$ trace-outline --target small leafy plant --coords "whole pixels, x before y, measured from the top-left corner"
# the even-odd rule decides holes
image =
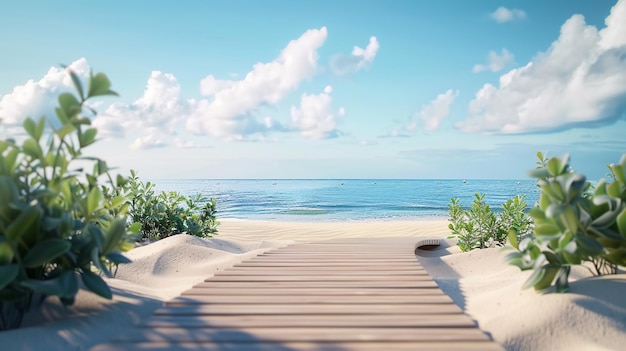
[[[131,170],[127,191],[129,213],[133,221],[141,224],[142,238],[147,239],[161,239],[173,235],[184,233],[200,237],[210,238],[217,231],[218,221],[216,221],[216,201],[212,198],[208,200],[198,194],[194,197],[184,196],[177,192],[163,192],[155,194],[155,183],[149,182],[143,183],[138,177],[135,171]]]
[[[570,168],[568,154],[561,159],[553,157],[548,160],[539,152],[538,168],[530,172],[531,176],[538,178],[537,185],[541,190],[540,203],[529,212],[535,223],[534,238],[526,238],[518,242],[514,235],[510,235],[511,244],[517,250],[506,255],[508,262],[524,270],[535,270],[525,284],[524,289],[532,286],[537,290],[545,289],[554,284],[557,292],[567,291],[569,274],[572,266],[588,262],[593,274],[598,275],[617,272],[617,266],[626,266],[626,155],[622,156],[620,163],[609,165],[613,181],[608,184],[603,178],[593,188],[584,175],[576,173]]]
[[[106,282],[100,277],[100,273],[110,276],[109,267],[130,261],[119,252],[133,247],[127,239],[140,228],[136,225],[128,227],[123,206],[126,198],[107,196],[103,188],[122,186],[126,179],[119,177],[114,181],[105,162],[97,158],[83,156],[83,150],[96,141],[97,130],[90,127],[90,119],[83,116],[86,101],[97,96],[116,95],[110,88],[110,82],[104,74],[90,74],[88,90],[84,91],[80,80],[73,72],[69,71],[78,94],[63,93],[58,96],[59,106],[56,110],[57,123],[46,124],[46,119],[26,119],[23,124],[26,136],[21,144],[13,139],[0,140],[0,330],[19,327],[23,316],[35,299],[56,295],[64,305],[73,305],[81,280],[87,290],[110,300],[112,294]],[[85,167],[91,165],[92,171],[84,171]],[[103,178],[108,181],[108,186],[102,183]]]
[[[452,233],[451,238],[454,237],[458,238],[457,244],[462,251],[465,252],[475,249],[480,249],[497,246],[502,246],[506,243],[509,231],[514,230],[520,236],[528,235],[531,230],[531,222],[526,212],[527,205],[523,195],[518,195],[504,203],[502,207],[502,211],[498,214],[494,213],[484,200],[485,195],[476,193],[475,198],[469,210],[463,209],[460,203],[460,199],[452,198],[449,207],[450,222],[449,227]]]

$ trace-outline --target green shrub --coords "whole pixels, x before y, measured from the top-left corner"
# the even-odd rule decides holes
[[[143,183],[138,177],[135,171],[131,170],[127,191],[129,214],[133,221],[141,224],[142,238],[147,239],[161,239],[173,235],[184,233],[196,236],[209,238],[216,232],[219,223],[216,219],[216,203],[214,198],[207,200],[198,194],[194,197],[184,196],[177,192],[168,192],[164,191],[155,195],[155,184],[151,182]]]
[[[37,297],[57,296],[64,305],[73,305],[81,280],[87,290],[110,300],[112,294],[106,282],[98,274],[111,275],[108,267],[130,261],[119,253],[133,246],[126,239],[139,229],[135,224],[128,229],[123,205],[126,198],[108,196],[101,183],[103,177],[110,187],[122,186],[125,180],[122,176],[113,181],[105,161],[83,155],[83,149],[96,142],[97,129],[90,127],[90,119],[82,115],[85,102],[92,97],[117,94],[110,90],[110,82],[104,74],[90,75],[88,90],[85,92],[77,76],[69,71],[79,96],[68,93],[59,94],[59,106],[56,110],[57,121],[47,129],[44,117],[37,121],[29,118],[22,124],[27,135],[21,144],[12,139],[0,140],[0,329],[16,328],[21,324],[22,316]],[[92,165],[91,172],[82,170]]]
[[[591,272],[596,275],[616,272],[618,266],[626,266],[626,155],[622,156],[619,165],[609,165],[613,181],[608,183],[603,179],[593,188],[583,175],[575,173],[569,166],[569,157],[544,159],[543,153],[538,152],[539,167],[529,173],[538,179],[537,183],[541,191],[539,204],[529,212],[535,223],[534,238],[526,238],[518,242],[514,235],[510,237],[512,246],[517,250],[507,255],[508,262],[519,267],[523,270],[535,270],[525,284],[523,288],[533,287],[538,290],[548,288],[554,283],[557,292],[567,291],[571,266],[588,262],[592,267]]]
[[[452,233],[451,237],[457,237],[457,244],[462,251],[465,252],[475,249],[480,249],[497,246],[502,246],[506,243],[509,231],[514,230],[521,236],[527,235],[531,230],[531,222],[525,211],[527,206],[523,195],[516,196],[502,205],[502,212],[497,215],[491,211],[490,206],[485,203],[484,199],[485,195],[476,193],[475,198],[469,210],[463,209],[460,203],[460,199],[452,198],[449,207],[450,222],[449,227]]]

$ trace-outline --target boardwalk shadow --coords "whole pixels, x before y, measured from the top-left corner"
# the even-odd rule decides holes
[[[451,242],[446,240],[441,240],[439,246],[422,246],[416,249],[415,253],[422,265],[438,285],[440,289],[452,299],[456,305],[465,310],[466,301],[459,282],[460,277],[457,272],[442,260],[442,257],[452,254],[451,248],[453,247]]]

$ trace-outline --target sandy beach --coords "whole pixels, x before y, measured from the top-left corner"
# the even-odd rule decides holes
[[[50,299],[26,316],[22,329],[0,332],[0,345],[7,350],[84,350],[109,340],[149,315],[163,303],[219,271],[260,253],[296,242],[307,242],[338,238],[405,237],[429,237],[445,239],[448,235],[447,221],[413,221],[317,223],[265,222],[228,220],[221,223],[217,237],[207,240],[185,235],[179,235],[133,249],[126,254],[134,262],[120,267],[115,278],[108,281],[115,294],[114,300],[109,301],[83,291],[79,293],[76,304],[68,308],[61,306],[56,299]],[[521,290],[521,286],[530,273],[508,265],[503,260],[505,253],[498,248],[461,253],[452,240],[443,240],[440,247],[431,251],[418,250],[421,262],[439,285],[480,327],[508,350],[621,350],[626,342],[626,274],[592,278],[585,269],[573,269],[571,289],[569,294],[539,293],[532,290]]]

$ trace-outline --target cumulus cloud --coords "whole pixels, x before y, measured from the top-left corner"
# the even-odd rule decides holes
[[[173,143],[176,147],[181,148],[187,149],[206,148],[212,148],[212,146],[205,144],[201,144],[188,139],[176,138],[174,138]]]
[[[58,67],[52,67],[48,71],[42,78],[36,81],[31,79],[24,84],[14,87],[12,91],[5,95],[0,95],[0,115],[1,123],[6,126],[17,125],[21,124],[26,117],[31,117],[35,119],[45,116],[52,121],[56,121],[54,110],[58,105],[56,98],[60,93],[74,91],[74,88],[70,76],[64,68]],[[88,77],[89,73],[89,67],[85,58],[80,58],[67,67],[74,71],[80,78],[84,79]]]
[[[490,17],[496,21],[496,22],[501,23],[507,22],[515,20],[520,20],[526,18],[526,14],[523,10],[515,9],[509,9],[505,7],[498,7],[494,12],[490,14]]]
[[[421,110],[413,115],[409,124],[404,129],[409,132],[414,132],[419,126],[423,126],[423,129],[428,132],[433,132],[437,130],[444,119],[449,115],[450,107],[458,95],[459,91],[454,91],[450,89],[445,92],[440,94],[426,105],[422,106]],[[398,131],[395,131],[394,135],[389,136],[399,136]]]
[[[489,52],[486,64],[478,64],[474,65],[473,70],[474,73],[485,71],[497,72],[503,69],[514,61],[514,55],[510,53],[507,49],[503,48],[500,55],[494,51]]]
[[[327,36],[327,28],[309,30],[297,39],[292,41],[284,48],[276,59],[267,63],[258,63],[254,65],[252,70],[241,80],[219,80],[211,75],[201,81],[201,92],[210,98],[200,100],[187,121],[188,130],[195,133],[201,133],[224,139],[241,140],[250,134],[267,132],[279,124],[267,119],[260,121],[253,117],[253,113],[263,105],[274,104],[280,101],[290,92],[296,89],[303,80],[311,78],[317,69],[318,55],[317,51],[323,44]]]
[[[129,148],[136,150],[141,149],[148,149],[164,147],[169,144],[160,136],[158,132],[155,133],[152,133],[135,139]]]
[[[102,137],[137,137],[130,147],[136,149],[157,147],[171,144],[183,148],[201,147],[205,146],[176,138],[186,131],[199,135],[213,137],[225,140],[265,140],[268,133],[276,131],[289,132],[298,130],[308,137],[327,137],[334,132],[334,119],[344,112],[330,113],[330,106],[324,107],[324,97],[313,95],[303,98],[304,104],[296,111],[298,127],[282,124],[268,116],[259,116],[263,108],[277,104],[298,88],[302,82],[313,77],[317,70],[319,57],[318,50],[327,39],[327,28],[310,29],[296,39],[289,42],[276,59],[269,62],[255,64],[249,73],[240,79],[231,74],[229,79],[221,80],[210,74],[200,82],[201,99],[186,99],[181,96],[181,87],[174,75],[159,71],[152,71],[142,96],[131,102],[116,102],[105,107],[100,105],[101,112],[93,120],[93,125],[98,128]],[[0,95],[0,116],[3,120],[0,126],[5,131],[18,124],[28,115],[52,114],[56,96],[61,92],[73,89],[71,79],[62,68],[53,68],[39,81],[31,80],[4,96]],[[372,62],[377,49],[376,39],[365,49],[355,48],[352,54],[366,62]],[[82,78],[88,77],[89,68],[84,58],[69,65]],[[324,118],[310,110],[314,104],[320,104],[328,113]],[[326,127],[309,125],[311,118],[327,123]],[[329,92],[323,94],[330,101]]]
[[[470,102],[468,119],[457,124],[462,131],[511,134],[553,131],[577,127],[607,125],[625,116],[626,107],[626,0],[620,0],[612,9],[605,21],[606,27],[599,31],[595,26],[586,25],[582,15],[574,15],[562,25],[559,37],[545,53],[538,54],[533,60],[523,67],[514,69],[500,77],[498,87],[487,83],[476,94],[474,99]]]
[[[335,137],[339,135],[336,129],[336,122],[337,118],[342,116],[346,113],[342,106],[337,112],[332,112],[332,98],[330,94],[332,93],[332,86],[327,86],[321,94],[303,94],[301,100],[300,107],[292,106],[291,111],[291,117],[293,125],[300,131],[303,137],[313,139],[321,139]]]
[[[124,137],[127,131],[148,133],[149,129],[153,132],[137,139],[130,147],[136,149],[163,146],[167,144],[161,137],[155,137],[155,133],[175,134],[177,127],[193,107],[195,101],[182,99],[180,92],[180,85],[172,74],[153,71],[147,82],[146,88],[142,96],[132,103],[117,102],[112,104],[93,120],[93,125],[98,128],[102,135],[110,137]]]
[[[369,41],[369,42],[365,49],[354,45],[351,55],[346,55],[340,54],[333,57],[330,62],[330,66],[333,72],[340,75],[355,72],[364,68],[372,63],[380,47],[376,37],[372,36]]]

